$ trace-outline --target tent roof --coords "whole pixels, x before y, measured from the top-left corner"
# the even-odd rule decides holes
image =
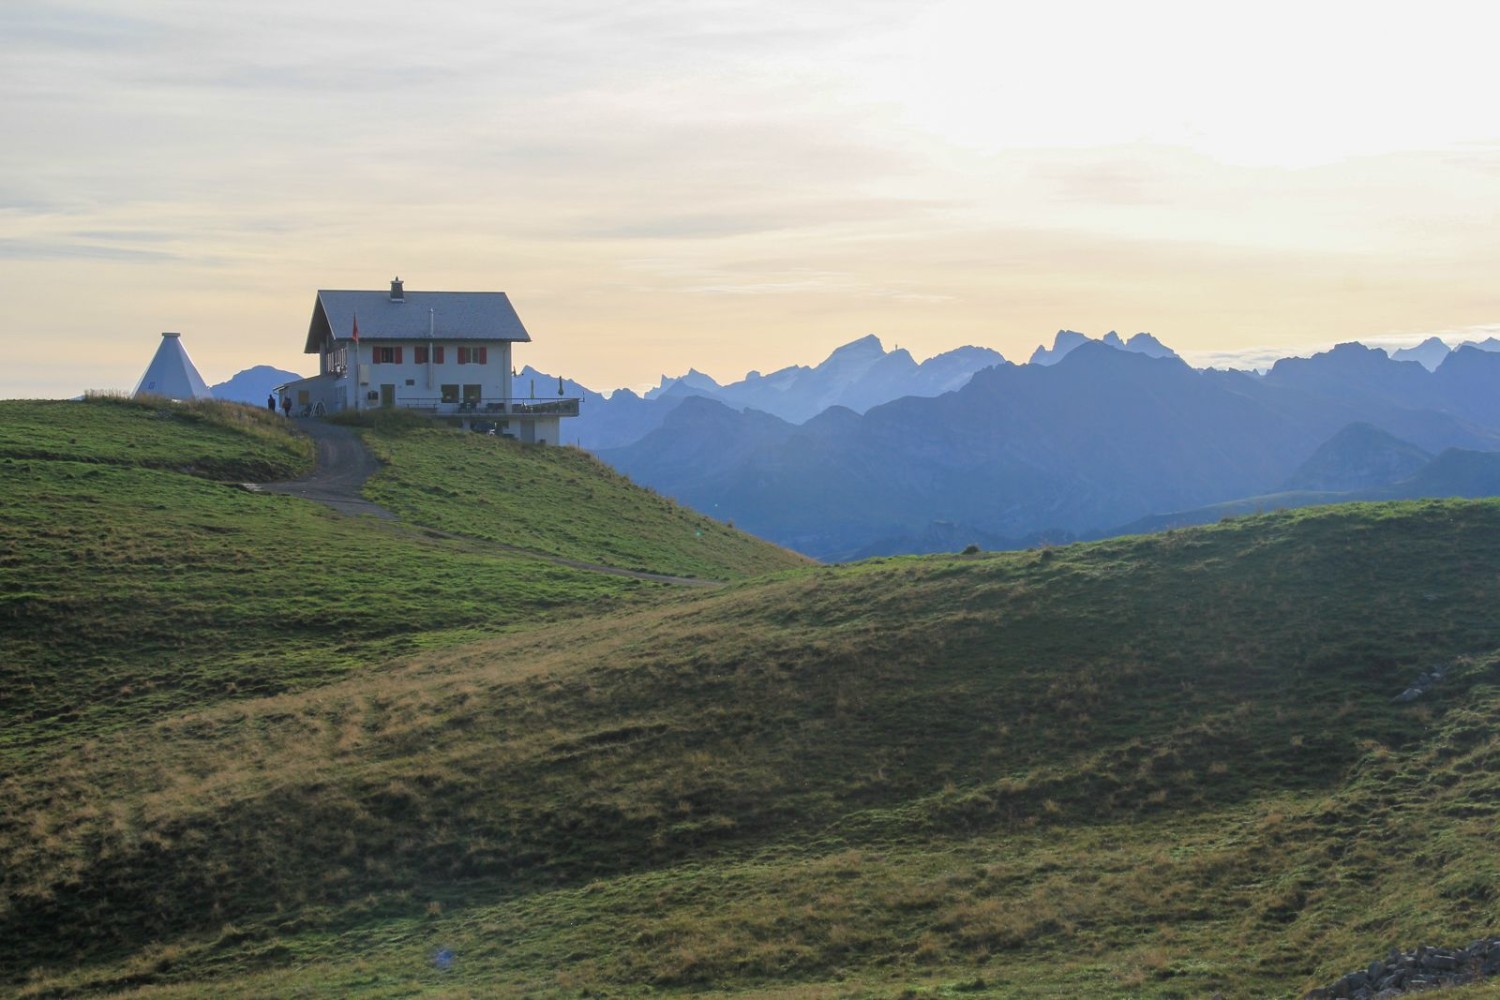
[[[180,400],[213,398],[212,393],[192,363],[180,341],[180,334],[173,332],[162,333],[162,339],[146,371],[132,393],[132,397],[147,394]]]

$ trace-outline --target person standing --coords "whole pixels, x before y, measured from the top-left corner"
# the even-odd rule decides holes
[[[282,408],[286,417],[290,419],[293,404],[290,395],[288,394],[282,398]]]
[[[266,405],[267,405],[268,410],[274,414],[277,409],[277,405],[274,394],[268,394]]]

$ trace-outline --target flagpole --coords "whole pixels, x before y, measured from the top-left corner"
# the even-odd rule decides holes
[[[352,339],[354,348],[354,364],[351,383],[354,387],[354,407],[357,414],[360,409],[360,397],[359,368],[360,356],[359,335],[356,310],[353,317]]]

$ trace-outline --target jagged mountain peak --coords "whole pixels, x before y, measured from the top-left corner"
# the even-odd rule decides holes
[[[882,342],[878,336],[870,334],[850,342],[834,349],[823,363],[825,365],[836,360],[861,359],[884,356],[885,352]]]
[[[654,399],[673,391],[714,392],[722,388],[712,377],[694,368],[690,368],[683,376],[672,377],[662,374],[658,386],[646,392],[645,398]]]
[[[1152,357],[1179,357],[1176,352],[1162,343],[1150,333],[1142,331],[1135,334],[1124,344],[1124,349],[1131,352],[1143,354]]]
[[[1072,350],[1091,339],[1084,334],[1076,331],[1063,329],[1056,332],[1051,350],[1039,344],[1028,363],[1040,365],[1048,365],[1057,363]]]
[[[1029,363],[1039,365],[1053,365],[1081,346],[1088,343],[1099,343],[1116,350],[1156,357],[1178,357],[1175,351],[1167,347],[1149,333],[1141,332],[1130,337],[1128,341],[1121,338],[1117,331],[1112,330],[1097,340],[1077,331],[1059,330],[1050,349],[1040,346],[1033,352]]]
[[[602,398],[602,394],[593,391],[574,380],[542,372],[528,364],[523,367],[517,375],[514,383],[515,391],[519,394],[528,393],[543,397],[554,395],[559,395],[582,399],[595,399]]]
[[[1090,370],[1102,372],[1139,372],[1164,371],[1168,369],[1194,371],[1174,353],[1155,354],[1111,346],[1106,340],[1087,340],[1069,352],[1058,365],[1046,367],[1061,367],[1065,365],[1071,370]],[[1164,361],[1173,363],[1163,366],[1159,363]]]

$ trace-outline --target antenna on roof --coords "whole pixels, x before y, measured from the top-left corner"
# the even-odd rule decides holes
[[[404,295],[403,284],[400,278],[396,277],[391,281],[390,288],[390,300],[394,302],[404,302]]]

